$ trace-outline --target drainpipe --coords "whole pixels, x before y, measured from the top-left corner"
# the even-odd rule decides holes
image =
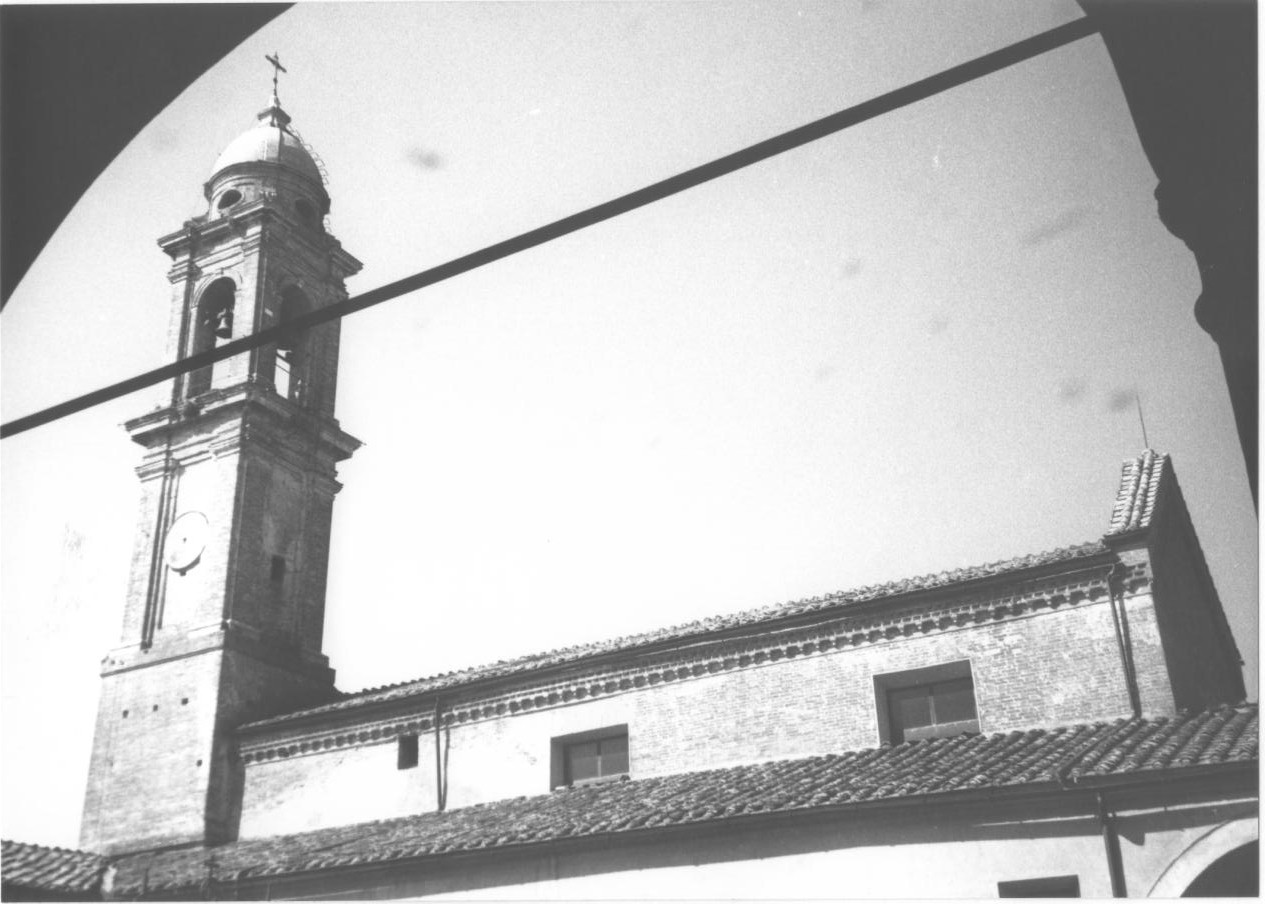
[[[1131,650],[1131,642],[1125,610],[1123,586],[1117,595],[1117,580],[1121,563],[1117,561],[1112,566],[1107,576],[1109,599],[1115,632],[1132,713],[1135,718],[1140,718],[1142,714],[1139,690]]]
[[[1104,802],[1103,791],[1095,791],[1095,814],[1101,829],[1113,897],[1128,897],[1118,835],[1115,824],[1116,815],[1108,812]],[[1063,759],[1049,774],[1064,792],[1076,792],[1076,779],[1069,775],[1076,764],[1091,748],[1112,743],[1124,732],[1130,731],[1130,725],[1126,723],[1116,728],[1104,738],[1091,741]]]
[[[437,811],[443,812],[446,804],[446,796],[444,786],[443,766],[441,754],[441,698],[437,695],[435,701],[434,719],[436,786]]]
[[[1107,811],[1102,793],[1096,792],[1096,813],[1101,827],[1111,884],[1112,896],[1118,898],[1127,897],[1127,893],[1118,834],[1115,825],[1115,816]]]

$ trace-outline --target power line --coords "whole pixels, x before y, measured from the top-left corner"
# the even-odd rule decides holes
[[[1097,32],[1097,27],[1087,18],[1081,18],[946,70],[645,187],[397,281],[212,349],[171,363],[1,425],[0,440],[185,373],[278,340],[285,334],[316,326],[440,282],[647,205],[861,123],[1029,59]]]

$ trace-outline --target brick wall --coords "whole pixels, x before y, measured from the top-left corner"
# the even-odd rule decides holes
[[[194,655],[172,658],[104,676],[80,844],[89,850],[122,851],[184,843],[224,840],[236,837],[242,782],[231,728],[240,722],[316,704],[328,699],[332,682],[328,673],[316,668],[271,664],[236,650],[217,647]]]
[[[119,640],[121,644],[137,643],[141,640],[146,598],[151,577],[150,566],[155,550],[155,533],[160,527],[158,523],[159,498],[162,479],[160,475],[142,481],[127,592]]]
[[[215,457],[204,457],[182,468],[175,479],[175,504],[170,511],[173,519],[186,512],[199,511],[206,515],[208,523],[207,542],[199,563],[182,574],[160,566],[156,576],[160,582],[161,618],[157,641],[170,636],[179,636],[191,626],[218,624],[224,615],[224,592],[232,565],[231,542],[236,516],[236,499],[232,489],[236,482],[238,455],[228,454]],[[138,570],[149,565],[147,557],[136,565]],[[138,599],[131,597],[128,606],[136,605]]]
[[[96,851],[134,850],[165,843],[199,841],[203,838],[206,795],[209,786],[218,700],[218,655],[206,653],[104,677],[81,834],[81,847]]]
[[[241,424],[230,417],[186,423],[172,446],[180,466],[170,471],[168,517],[158,526],[162,478],[161,460],[147,469],[129,598],[125,611],[123,645],[107,657],[94,750],[90,766],[82,839],[85,847],[111,851],[230,838],[236,835],[243,779],[231,732],[241,722],[324,702],[332,692],[332,678],[318,650],[333,486],[331,461],[313,460],[307,469],[282,466],[266,432],[255,427],[241,446]],[[160,534],[175,515],[192,510],[204,512],[210,530],[200,562],[181,576],[162,565],[151,571],[156,529]],[[151,579],[155,581],[161,623],[148,650],[142,646],[142,625]],[[269,594],[271,555],[284,554],[288,564],[284,595]],[[232,649],[245,642],[251,653]]]
[[[607,694],[448,726],[443,735],[447,751],[447,803],[450,808],[514,796],[541,793],[549,788],[551,738],[614,725],[628,724],[631,772],[636,776],[673,773],[733,764],[876,746],[879,742],[874,676],[960,660],[969,660],[974,679],[981,731],[992,732],[1128,717],[1131,708],[1109,605],[1104,597],[1097,601],[852,648],[774,659],[715,673],[680,670],[688,676]],[[377,739],[335,749],[330,741],[313,740],[306,751],[247,763],[241,832],[245,838],[415,813],[435,806],[434,734],[427,729],[420,734],[418,767],[406,771],[396,769],[396,738],[386,731]],[[1139,593],[1127,602],[1135,652],[1149,713],[1158,714],[1174,710],[1149,596]],[[418,701],[416,717],[431,716],[432,699]],[[355,716],[343,716],[343,729]]]
[[[214,364],[193,407],[143,416],[128,424],[134,438],[146,445],[140,515],[120,646],[105,659],[96,735],[85,802],[81,843],[89,849],[114,851],[231,838],[237,831],[243,779],[232,730],[240,723],[329,700],[333,678],[320,651],[335,463],[357,445],[332,421],[339,335],[337,322],[309,333],[307,413],[266,394],[270,349],[255,350]],[[216,281],[233,281],[235,338],[276,321],[281,291],[295,285],[319,308],[345,296],[344,277],[360,268],[317,223],[299,226],[289,202],[312,188],[284,170],[269,174],[266,193],[257,171],[230,174],[217,188],[238,188],[246,204],[222,211],[217,207],[159,242],[173,259],[168,358],[184,357],[195,350],[198,304]],[[209,531],[200,560],[182,575],[162,563],[162,539],[176,516],[193,510],[206,514]],[[274,581],[274,556],[284,561],[284,575]]]
[[[333,503],[332,463],[313,461],[302,467],[284,461],[267,450],[256,448],[247,453],[241,476],[242,487],[238,534],[234,543],[234,564],[229,586],[229,616],[274,633],[279,643],[299,646],[319,655],[323,628],[324,600]],[[273,557],[283,561],[284,574],[280,582],[272,580]]]

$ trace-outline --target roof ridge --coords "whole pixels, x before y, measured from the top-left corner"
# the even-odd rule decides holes
[[[1171,458],[1167,453],[1161,453],[1149,448],[1136,457],[1125,461],[1122,465],[1120,482],[1107,536],[1131,532],[1149,527],[1160,502],[1160,488],[1172,473]]]

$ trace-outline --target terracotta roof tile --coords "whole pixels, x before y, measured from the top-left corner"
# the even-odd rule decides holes
[[[0,844],[0,878],[5,886],[29,890],[84,896],[96,895],[106,863],[105,858],[89,852],[3,840]]]
[[[1099,540],[1087,543],[990,563],[904,579],[700,620],[628,636],[544,652],[434,676],[360,691],[328,704],[251,723],[246,728],[275,724],[302,716],[341,710],[454,688],[480,681],[521,675],[605,654],[629,651],[654,644],[683,640],[717,632],[753,627],[785,618],[815,612],[841,611],[858,604],[957,585],[1108,553],[1108,547]]]
[[[784,812],[974,789],[1063,784],[1135,773],[1255,761],[1258,754],[1258,709],[1253,703],[1172,717],[928,740],[881,748],[558,790],[548,795],[516,798],[449,811],[234,843],[207,851],[175,851],[119,858],[114,891],[129,894],[145,883],[150,893],[196,886],[212,874],[221,881],[452,852],[510,847],[537,841],[621,833],[649,827],[691,825],[761,813]]]
[[[1123,463],[1120,486],[1113,510],[1108,536],[1145,528],[1149,526],[1158,504],[1164,478],[1172,473],[1169,456],[1147,449],[1139,457]]]

